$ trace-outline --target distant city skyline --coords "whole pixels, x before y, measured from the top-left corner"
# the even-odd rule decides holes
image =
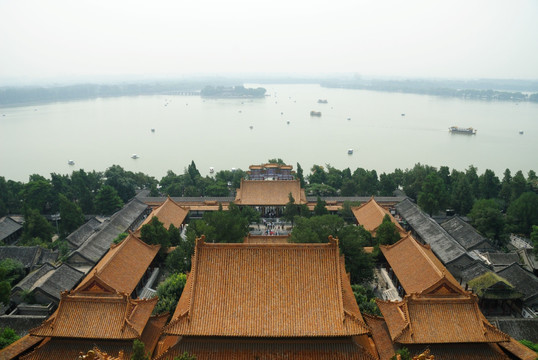
[[[110,79],[172,77],[202,75],[247,74],[312,76],[339,73],[358,74],[364,76],[460,78],[538,79],[538,2],[531,0],[508,1],[496,0],[457,1],[445,2],[415,0],[403,2],[393,0],[378,2],[369,1],[295,2],[284,1],[256,2],[246,0],[181,2],[166,0],[151,2],[117,0],[113,2],[53,0],[45,2],[34,0],[9,1],[0,0],[0,86],[8,84],[64,81],[71,79]]]

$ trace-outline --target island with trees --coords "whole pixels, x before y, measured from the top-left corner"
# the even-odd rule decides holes
[[[202,89],[200,95],[206,98],[261,98],[265,97],[266,89],[261,87],[255,88],[246,88],[241,85],[231,87],[221,86],[207,86]]]

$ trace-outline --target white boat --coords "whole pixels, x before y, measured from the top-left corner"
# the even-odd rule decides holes
[[[523,135],[524,133],[523,129],[522,131],[521,129],[519,132],[520,135]]]
[[[214,168],[212,167],[209,168],[209,173],[212,174],[214,173]]]
[[[472,128],[473,127],[466,128],[462,128],[455,126],[453,126],[449,128],[449,130],[452,134],[453,133],[465,134],[474,135],[476,134],[477,130]]]
[[[151,132],[154,133],[155,131],[154,127],[153,129],[152,127]]]
[[[137,159],[140,157],[136,154],[132,154],[131,158],[133,159]]]
[[[68,165],[75,165],[75,164],[74,160],[68,160]]]
[[[348,151],[348,155],[352,155],[353,153],[353,149],[348,149],[347,153]]]

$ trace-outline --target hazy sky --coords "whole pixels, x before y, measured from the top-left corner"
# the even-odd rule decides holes
[[[143,1],[105,0],[0,0],[0,81],[54,79],[85,76],[164,75],[239,73],[284,73],[307,74],[350,72],[366,75],[474,78],[515,78],[538,79],[538,0],[452,0],[448,1],[336,0],[327,1],[277,0],[147,0]]]

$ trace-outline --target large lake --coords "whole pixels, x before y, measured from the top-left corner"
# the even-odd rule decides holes
[[[216,170],[236,168],[247,169],[249,165],[262,163],[271,158],[281,158],[295,167],[298,161],[307,174],[313,164],[328,164],[341,169],[349,167],[352,171],[359,167],[385,172],[412,167],[417,162],[437,166],[445,165],[462,171],[472,164],[477,166],[480,174],[489,167],[501,178],[504,169],[523,170],[525,175],[531,169],[538,170],[538,103],[526,103],[475,101],[431,96],[325,88],[315,85],[247,85],[266,87],[268,96],[263,99],[203,99],[198,96],[181,96],[165,95],[107,98],[0,108],[0,177],[27,182],[30,174],[37,173],[48,177],[51,172],[66,174],[76,169],[103,171],[115,163],[128,170],[144,172],[159,179],[170,169],[179,174],[193,159],[204,176],[212,166]],[[478,128],[477,135],[449,134],[448,127],[454,126]],[[322,117],[310,117],[310,110],[321,111]],[[318,104],[318,99],[326,99],[328,104]],[[139,159],[131,159],[132,154],[139,154]],[[348,155],[348,149],[354,149],[353,155]],[[67,165],[71,158],[76,165]]]

